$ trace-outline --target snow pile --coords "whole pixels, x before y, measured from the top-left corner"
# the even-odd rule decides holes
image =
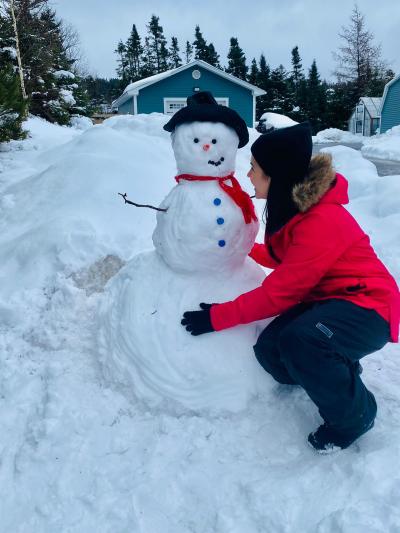
[[[364,156],[371,158],[383,159],[396,161],[400,161],[400,126],[395,126],[383,134],[364,139],[361,151]]]
[[[261,116],[260,121],[264,123],[266,130],[273,128],[278,129],[293,126],[299,123],[284,115],[271,112],[267,112]]]
[[[116,115],[107,119],[103,122],[103,126],[117,130],[129,135],[132,132],[153,136],[151,137],[161,137],[169,142],[170,134],[163,129],[164,124],[166,124],[170,118],[169,116],[159,113],[151,113],[150,115],[146,114],[130,115]],[[155,143],[154,147],[158,146],[156,139],[152,139]]]
[[[70,125],[75,128],[79,130],[85,131],[93,126],[93,124],[92,120],[88,117],[80,115],[72,115],[70,121]]]
[[[324,130],[319,131],[313,138],[313,142],[317,144],[324,143],[331,143],[335,142],[348,143],[362,143],[362,137],[358,135],[353,134],[347,131],[345,131],[335,128],[329,128]]]
[[[306,435],[321,422],[316,409],[301,389],[279,386],[264,373],[256,395],[243,412],[218,414],[179,409],[166,400],[165,405],[150,408],[134,390],[128,396],[120,385],[102,380],[97,347],[98,330],[95,317],[103,297],[104,285],[130,257],[150,247],[156,220],[152,211],[125,206],[116,192],[126,192],[132,200],[157,205],[174,184],[175,163],[168,135],[158,130],[161,117],[150,116],[133,122],[93,127],[86,131],[52,125],[34,118],[27,121],[32,137],[0,152],[0,417],[2,422],[0,503],[1,531],[47,533],[115,532],[172,533],[203,532],[238,533],[311,531],[320,533],[372,531],[383,532],[400,530],[399,489],[400,436],[399,345],[390,345],[363,360],[363,379],[378,399],[376,427],[351,448],[334,456],[319,457],[305,444]],[[400,281],[400,216],[398,204],[400,176],[380,178],[355,150],[330,147],[336,167],[350,180],[350,210],[370,236],[377,253]],[[168,285],[170,279],[146,279],[138,296],[146,313],[150,310],[146,295],[158,293],[168,309],[168,295],[180,287]],[[211,333],[206,341],[225,349],[226,359],[213,361],[216,376],[228,371],[239,349],[232,343],[225,346],[223,334]],[[238,152],[237,176],[247,183],[249,146]],[[201,344],[193,354],[189,349],[174,372],[190,371],[190,356],[202,360]],[[174,312],[165,315],[163,329],[169,343]],[[120,331],[130,331],[131,321],[120,323]],[[142,370],[152,358],[151,346]],[[206,353],[205,363],[209,364],[212,354]],[[234,334],[244,340],[238,328]],[[125,343],[125,333],[117,341]]]

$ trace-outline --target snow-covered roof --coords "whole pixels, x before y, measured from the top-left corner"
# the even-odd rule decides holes
[[[399,74],[386,84],[384,90],[383,96],[381,100],[380,114],[382,112],[387,94],[389,87],[400,79],[400,74]]]
[[[141,89],[167,78],[194,66],[200,66],[218,75],[251,91],[254,96],[260,96],[265,94],[265,91],[247,82],[242,80],[215,67],[202,60],[194,60],[180,67],[176,68],[139,80],[128,85],[123,92],[123,94],[112,103],[113,107],[121,105],[127,100],[133,96],[138,94]]]
[[[371,118],[379,118],[380,116],[380,111],[382,98],[380,97],[361,97],[360,100],[365,106]]]

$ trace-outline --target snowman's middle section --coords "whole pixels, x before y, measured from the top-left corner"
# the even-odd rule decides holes
[[[173,270],[184,272],[211,272],[234,269],[243,263],[253,245],[258,229],[259,224],[256,220],[246,224],[242,211],[221,187],[217,181],[181,181],[168,195],[160,205],[167,212],[157,212],[157,225],[153,235],[153,243],[158,253]],[[230,180],[226,180],[227,185],[231,184]]]

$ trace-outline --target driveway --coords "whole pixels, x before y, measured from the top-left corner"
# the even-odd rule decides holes
[[[400,175],[400,162],[380,159],[366,158],[375,164],[379,176],[396,175]],[[313,146],[313,154],[317,153],[322,149],[328,147],[341,145],[343,146],[347,146],[356,150],[360,150],[363,143],[343,143],[333,142],[331,143],[323,143],[319,144],[315,143]]]

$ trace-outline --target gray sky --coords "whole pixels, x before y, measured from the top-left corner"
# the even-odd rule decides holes
[[[207,42],[213,42],[221,59],[221,63],[225,64],[231,35],[237,37],[249,63],[253,57],[258,58],[263,51],[272,69],[282,63],[285,67],[290,68],[291,49],[298,44],[304,66],[307,70],[315,57],[322,77],[331,79],[334,66],[332,53],[340,44],[338,33],[342,25],[348,25],[353,5],[353,0],[204,0],[193,2],[189,0],[154,0],[150,2],[130,0],[52,0],[52,4],[60,18],[72,24],[79,33],[83,52],[87,60],[89,72],[104,77],[114,77],[117,57],[113,52],[120,38],[125,42],[134,23],[142,39],[146,33],[146,25],[153,14],[158,15],[166,37],[170,41],[171,36],[176,36],[182,52],[187,40],[194,41],[194,27],[198,24]],[[400,0],[358,0],[359,9],[365,15],[367,27],[374,33],[376,44],[382,44],[383,58],[389,62],[396,73],[400,73]]]

